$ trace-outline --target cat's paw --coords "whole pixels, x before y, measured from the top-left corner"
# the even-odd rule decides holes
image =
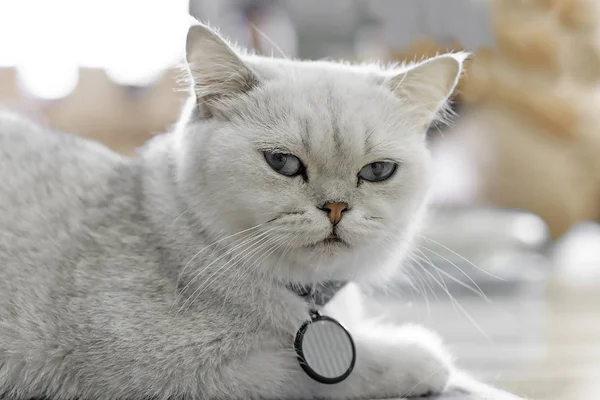
[[[400,377],[399,381],[401,385],[400,392],[403,396],[412,397],[441,393],[449,382],[452,371],[452,363],[450,357],[443,347],[440,339],[430,331],[417,326],[407,326],[401,328],[402,336],[406,335],[406,342],[400,356],[405,358],[396,371],[396,375]]]
[[[451,358],[444,349],[438,336],[422,327],[411,325],[399,327],[380,327],[370,339],[366,350],[374,366],[375,376],[379,375],[387,395],[411,397],[415,397],[443,392],[450,378],[453,370]]]

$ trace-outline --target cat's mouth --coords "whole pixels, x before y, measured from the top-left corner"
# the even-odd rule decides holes
[[[314,243],[307,246],[309,248],[314,248],[318,247],[331,246],[350,247],[350,245],[342,239],[334,232],[333,232],[327,237],[319,241]]]

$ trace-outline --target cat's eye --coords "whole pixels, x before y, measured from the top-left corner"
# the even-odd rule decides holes
[[[359,180],[374,182],[384,181],[392,176],[396,170],[397,164],[390,162],[379,161],[367,165],[363,167],[360,171],[358,175]]]
[[[265,159],[270,166],[277,172],[283,175],[291,177],[299,174],[303,171],[303,166],[300,160],[296,156],[289,154],[282,153],[264,152]]]

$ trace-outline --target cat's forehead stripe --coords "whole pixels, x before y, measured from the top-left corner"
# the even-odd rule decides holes
[[[343,143],[341,135],[342,135],[340,124],[339,113],[336,106],[334,102],[334,95],[330,87],[328,91],[327,103],[327,107],[329,114],[331,122],[331,131],[333,139],[334,146],[336,151],[342,150]]]
[[[310,139],[310,124],[308,118],[301,118],[300,121],[300,126],[301,124],[300,130],[301,140],[307,154],[309,154],[311,150]]]
[[[375,132],[375,129],[372,128],[366,132],[364,146],[365,150],[365,154],[367,151],[373,147],[369,145],[372,137]]]

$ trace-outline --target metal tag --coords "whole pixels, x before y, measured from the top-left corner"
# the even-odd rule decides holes
[[[326,316],[322,316],[316,311],[312,311],[311,320],[303,324],[296,334],[295,343],[295,348],[300,366],[312,379],[324,384],[333,384],[341,382],[351,374],[356,360],[356,352],[353,340],[349,332],[335,319]]]

